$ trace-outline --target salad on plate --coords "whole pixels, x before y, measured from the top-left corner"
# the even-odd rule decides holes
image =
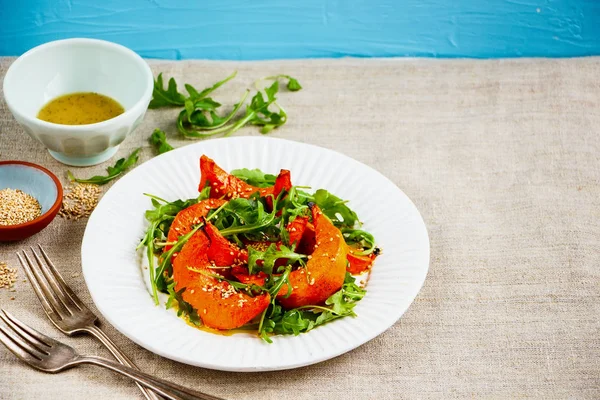
[[[355,316],[354,307],[366,294],[365,288],[369,273],[380,250],[371,234],[363,230],[357,214],[348,207],[347,202],[322,188],[311,193],[309,187],[292,185],[291,172],[283,169],[275,176],[256,169],[242,169],[226,172],[204,154],[200,159],[199,197],[185,200],[168,201],[150,194],[153,208],[145,212],[148,228],[138,248],[144,248],[149,265],[150,284],[155,304],[159,303],[158,292],[167,294],[166,308],[176,308],[177,314],[192,324],[216,332],[255,331],[265,342],[272,342],[271,335],[297,335],[339,318]]]

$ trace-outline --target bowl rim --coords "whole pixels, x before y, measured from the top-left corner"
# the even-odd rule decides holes
[[[57,189],[57,194],[56,199],[52,206],[44,213],[32,220],[24,223],[13,225],[0,225],[0,231],[12,231],[33,226],[46,218],[51,214],[56,213],[62,204],[63,196],[63,190],[62,185],[56,175],[44,167],[30,162],[15,160],[8,160],[6,161],[0,161],[0,166],[5,165],[20,165],[42,171],[44,173],[52,179]]]
[[[118,122],[123,121],[133,115],[139,114],[141,108],[145,110],[147,106],[146,102],[150,101],[154,87],[154,78],[150,66],[146,63],[142,57],[132,50],[122,45],[112,42],[104,40],[88,38],[71,38],[52,41],[37,46],[29,50],[17,58],[9,67],[3,79],[3,88],[4,98],[10,110],[24,119],[30,124],[40,127],[64,131],[87,131],[91,129],[102,128]],[[8,82],[12,79],[12,75],[16,69],[30,57],[40,51],[49,48],[81,43],[90,45],[110,48],[134,60],[146,74],[147,83],[143,93],[133,106],[119,115],[110,119],[92,124],[74,125],[57,124],[45,121],[20,112],[11,102],[7,93],[6,87]]]

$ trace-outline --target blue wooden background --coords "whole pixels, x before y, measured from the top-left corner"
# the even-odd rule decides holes
[[[600,0],[296,0],[222,0],[216,1],[186,0],[0,0],[0,55],[19,55],[35,46],[48,41],[71,37],[93,37],[117,42],[133,49],[145,57],[172,59],[260,59],[355,56],[362,57],[419,56],[432,57],[466,57],[485,58],[530,56],[555,57],[600,55]]]

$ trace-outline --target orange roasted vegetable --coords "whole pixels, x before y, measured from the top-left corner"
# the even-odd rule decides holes
[[[176,242],[180,236],[182,236],[188,233],[192,230],[193,226],[198,224],[208,213],[211,209],[215,209],[223,205],[227,201],[216,199],[206,199],[179,212],[173,221],[169,230],[167,240],[169,242]],[[167,245],[164,251],[167,251],[173,246]]]
[[[237,328],[247,323],[260,314],[267,308],[270,302],[270,296],[267,292],[253,297],[243,292],[238,292],[227,282],[204,274],[223,274],[221,270],[213,268],[217,266],[231,266],[242,263],[245,253],[219,234],[218,230],[211,223],[206,223],[204,229],[197,232],[192,236],[173,260],[173,278],[176,283],[176,290],[186,287],[182,295],[183,299],[195,308],[202,320],[204,325],[211,328],[224,330]]]
[[[325,215],[320,211],[319,206],[313,205],[312,210],[316,243],[315,248],[305,268],[300,268],[290,273],[289,277],[293,290],[291,296],[286,298],[281,294],[287,292],[287,287],[276,297],[284,308],[289,309],[307,305],[317,305],[322,303],[341,288],[345,278],[347,259],[347,247],[341,233]]]
[[[291,183],[290,172],[287,170],[281,170],[276,180],[275,185],[271,187],[261,188],[250,185],[238,178],[228,173],[218,166],[213,160],[202,154],[200,161],[201,180],[199,186],[199,192],[207,185],[210,185],[210,198],[222,198],[229,199],[241,197],[242,198],[248,198],[254,193],[259,192],[261,197],[265,197],[273,194],[276,198],[284,189],[288,191],[291,189]],[[267,202],[272,206],[271,200]]]

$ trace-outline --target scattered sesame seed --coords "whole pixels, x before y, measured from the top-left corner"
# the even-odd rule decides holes
[[[33,220],[41,215],[41,207],[38,201],[30,195],[18,189],[15,190],[8,188],[0,190],[0,225],[5,225],[3,226],[22,224]]]
[[[195,290],[193,289],[191,289],[190,292],[192,294],[194,294]]]
[[[58,214],[63,218],[76,220],[80,218],[87,218],[95,208],[97,206],[101,192],[102,192],[100,186],[93,184],[85,184],[72,182],[65,188],[62,207]]]
[[[14,284],[17,280],[17,268],[11,268],[7,266],[6,262],[0,261],[0,288],[4,288],[13,289]]]

